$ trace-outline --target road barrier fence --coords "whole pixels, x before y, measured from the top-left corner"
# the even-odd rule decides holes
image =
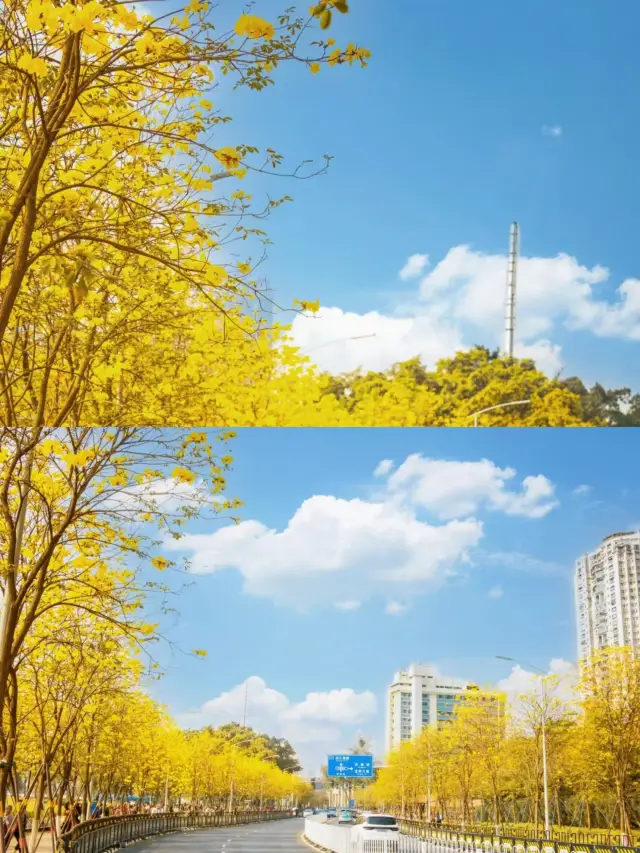
[[[529,835],[513,836],[475,827],[471,830],[464,830],[460,828],[438,827],[415,820],[409,820],[398,818],[401,833],[433,843],[433,851],[444,848],[469,853],[534,853],[640,853],[640,847],[600,843],[578,833],[567,833],[567,837],[562,837],[562,833],[556,833],[554,838],[549,840]]]
[[[305,838],[319,849],[333,853],[640,853],[640,848],[618,845],[605,845],[591,842],[554,840],[500,835],[490,832],[472,832],[432,826],[418,821],[398,819],[399,831],[386,837],[367,838],[365,832],[353,828],[322,823],[309,818],[305,822]]]
[[[429,853],[429,843],[420,838],[396,833],[390,838],[367,838],[364,833],[349,826],[342,826],[318,822],[313,819],[306,819],[304,833],[305,839],[317,848],[328,853]]]
[[[257,811],[253,812],[233,812],[202,814],[180,814],[166,813],[154,815],[131,815],[101,818],[81,823],[60,837],[60,853],[101,853],[123,847],[132,842],[156,835],[193,829],[229,826],[289,818],[293,816],[291,811]]]

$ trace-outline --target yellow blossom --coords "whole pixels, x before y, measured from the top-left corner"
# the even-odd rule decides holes
[[[179,482],[184,483],[191,484],[196,481],[196,476],[193,472],[186,468],[180,467],[176,467],[172,473],[172,477]]]
[[[45,60],[38,57],[34,57],[29,53],[24,53],[18,61],[18,67],[36,76],[46,76],[48,70]]]
[[[225,147],[215,151],[214,154],[215,158],[224,166],[228,169],[233,169],[238,167],[242,159],[241,155],[235,148],[229,147]]]
[[[274,36],[274,28],[272,24],[256,16],[244,14],[237,20],[234,28],[237,35],[253,39],[263,38],[270,41]]]

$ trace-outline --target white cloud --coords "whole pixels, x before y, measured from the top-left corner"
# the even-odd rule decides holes
[[[385,459],[380,461],[374,472],[374,477],[382,477],[388,475],[394,467],[394,464],[392,460]]]
[[[389,615],[401,615],[409,609],[409,605],[405,604],[395,601],[389,601],[385,608],[385,613]]]
[[[347,312],[335,307],[323,307],[316,316],[296,315],[292,324],[291,335],[296,345],[309,354],[313,361],[323,369],[337,373],[362,368],[369,370],[384,370],[395,362],[407,360],[420,354],[428,364],[433,364],[443,356],[464,348],[463,338],[458,330],[453,326],[429,317],[392,317],[373,311],[362,314]]]
[[[577,698],[578,672],[576,663],[559,658],[551,660],[546,675],[550,677],[546,688],[551,702],[550,710],[559,712],[561,708],[573,705]],[[527,670],[524,664],[515,664],[508,677],[498,682],[498,688],[505,692],[513,715],[516,721],[522,719],[523,713],[522,697],[528,695],[542,698],[542,686],[540,673]]]
[[[195,712],[178,715],[179,720],[185,727],[194,728],[210,724],[216,726],[232,721],[239,722],[244,718],[246,700],[247,724],[257,731],[266,731],[274,736],[287,738],[298,751],[307,771],[317,773],[320,762],[329,751],[348,748],[352,735],[349,728],[370,720],[377,711],[377,699],[371,691],[358,692],[350,688],[335,689],[330,691],[309,693],[299,702],[292,701],[283,693],[267,686],[266,682],[260,676],[251,676],[246,681],[206,702]]]
[[[377,703],[374,695],[370,690],[359,693],[350,688],[344,688],[325,692],[309,692],[302,702],[291,705],[284,713],[284,719],[291,720],[311,720],[315,721],[354,725],[364,722],[375,714],[377,709]]]
[[[165,549],[190,552],[192,572],[205,574],[232,567],[242,574],[245,593],[270,598],[279,603],[305,610],[311,606],[335,603],[335,591],[339,588],[343,602],[357,601],[403,584],[408,591],[429,588],[440,583],[453,572],[482,537],[482,523],[472,518],[449,520],[446,524],[434,525],[419,520],[411,507],[384,501],[348,500],[326,495],[318,495],[305,500],[282,530],[270,529],[254,519],[209,534],[187,535],[180,540],[166,540]]]
[[[413,295],[407,303],[388,313],[373,310],[362,314],[327,306],[314,318],[297,315],[292,326],[292,337],[304,351],[314,350],[313,359],[321,368],[335,372],[357,369],[381,370],[396,362],[419,356],[430,368],[440,359],[478,342],[491,347],[502,344],[507,257],[503,254],[486,254],[463,245],[451,249],[444,258],[421,279]],[[588,332],[595,336],[640,340],[640,278],[630,278],[621,283],[614,298],[610,294],[609,270],[599,265],[588,267],[569,255],[561,253],[554,257],[520,257],[518,269],[516,356],[536,358],[538,366],[552,376],[563,367],[561,348],[552,338],[557,329]],[[347,341],[343,339],[367,334],[376,336],[365,340]]]
[[[541,574],[550,574],[564,573],[567,567],[562,564],[543,560],[521,552],[486,552],[481,555],[482,562],[494,566],[504,567],[510,570],[533,572]]]
[[[243,592],[303,611],[323,606],[345,611],[355,610],[367,599],[381,595],[391,601],[386,613],[399,613],[396,595],[408,604],[413,596],[434,590],[468,565],[483,536],[483,524],[475,516],[482,510],[535,519],[544,517],[558,504],[553,483],[541,474],[525,477],[518,484],[515,469],[501,469],[488,459],[472,462],[430,459],[414,453],[394,471],[387,459],[378,465],[376,473],[387,472],[379,489],[368,498],[346,499],[330,495],[315,495],[302,502],[283,528],[269,528],[257,520],[248,520],[207,533],[184,535],[180,540],[165,539],[165,550],[183,552],[193,573],[206,574],[233,568],[243,577]]]
[[[405,280],[417,277],[421,274],[429,262],[429,256],[424,254],[415,254],[410,256],[404,266],[399,273],[399,277],[403,280]]]
[[[503,596],[504,592],[500,585],[496,585],[491,589],[489,590],[488,597],[495,599],[501,598]]]
[[[583,484],[578,486],[573,490],[572,495],[579,496],[589,494],[592,490],[591,485]]]
[[[563,128],[559,125],[543,125],[541,129],[543,135],[554,137],[560,137],[563,132]]]
[[[541,474],[524,478],[518,491],[507,489],[507,483],[515,478],[517,472],[511,468],[501,469],[487,459],[475,462],[429,459],[417,454],[412,454],[389,477],[387,483],[390,494],[409,495],[413,504],[427,509],[439,518],[446,519],[474,514],[482,506],[511,515],[539,518],[545,516],[558,505],[554,484]]]

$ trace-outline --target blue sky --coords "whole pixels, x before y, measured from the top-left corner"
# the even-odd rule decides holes
[[[289,737],[303,756],[306,769],[315,771],[324,753],[349,747],[358,731],[372,737],[378,749],[383,748],[384,688],[396,670],[413,662],[435,662],[444,673],[494,683],[509,676],[510,665],[492,659],[498,653],[546,669],[553,659],[574,660],[575,642],[572,580],[574,559],[612,532],[636,527],[640,519],[635,487],[640,473],[635,430],[474,429],[242,430],[231,445],[235,461],[226,494],[245,500],[240,527],[194,522],[187,527],[188,536],[170,556],[191,558],[194,582],[177,600],[180,616],[165,625],[170,638],[184,649],[207,648],[205,661],[165,649],[166,675],[154,690],[186,726],[242,718],[246,680],[250,677],[247,723]],[[373,476],[383,459],[395,464],[385,476]]]
[[[319,322],[296,324],[296,338],[326,368],[378,367],[421,351],[429,362],[461,345],[500,343],[508,226],[513,219],[521,225],[523,257],[543,259],[539,264],[521,264],[518,338],[522,354],[536,355],[548,370],[639,389],[637,344],[640,334],[640,276],[636,248],[639,225],[640,174],[637,165],[640,125],[636,86],[640,65],[634,37],[640,23],[640,10],[634,0],[620,0],[613,13],[609,3],[541,0],[533,5],[491,0],[479,4],[433,0],[352,0],[349,16],[339,16],[331,34],[342,44],[353,40],[373,50],[367,69],[325,69],[314,77],[303,67],[281,67],[275,86],[264,92],[221,93],[220,108],[235,120],[220,130],[221,142],[244,141],[279,149],[292,167],[304,158],[335,155],[329,175],[307,182],[249,181],[257,199],[265,192],[294,194],[296,203],[277,211],[267,226],[274,243],[262,271],[282,304],[296,297],[319,298],[327,309]],[[420,276],[402,281],[397,273],[414,253],[430,256]],[[271,20],[286,4],[263,0],[254,9]],[[437,268],[450,251],[464,245],[472,248]],[[215,14],[234,15],[240,4],[227,2]],[[623,311],[617,287],[631,280]],[[360,334],[376,334],[372,340],[331,343]],[[561,252],[577,262],[557,261]],[[483,266],[482,254],[494,259]],[[412,321],[398,325],[398,316]]]

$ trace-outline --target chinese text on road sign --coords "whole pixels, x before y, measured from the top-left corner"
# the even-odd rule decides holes
[[[371,778],[374,776],[373,769],[373,756],[369,755],[330,755],[328,759],[327,773],[328,777],[339,778]]]

